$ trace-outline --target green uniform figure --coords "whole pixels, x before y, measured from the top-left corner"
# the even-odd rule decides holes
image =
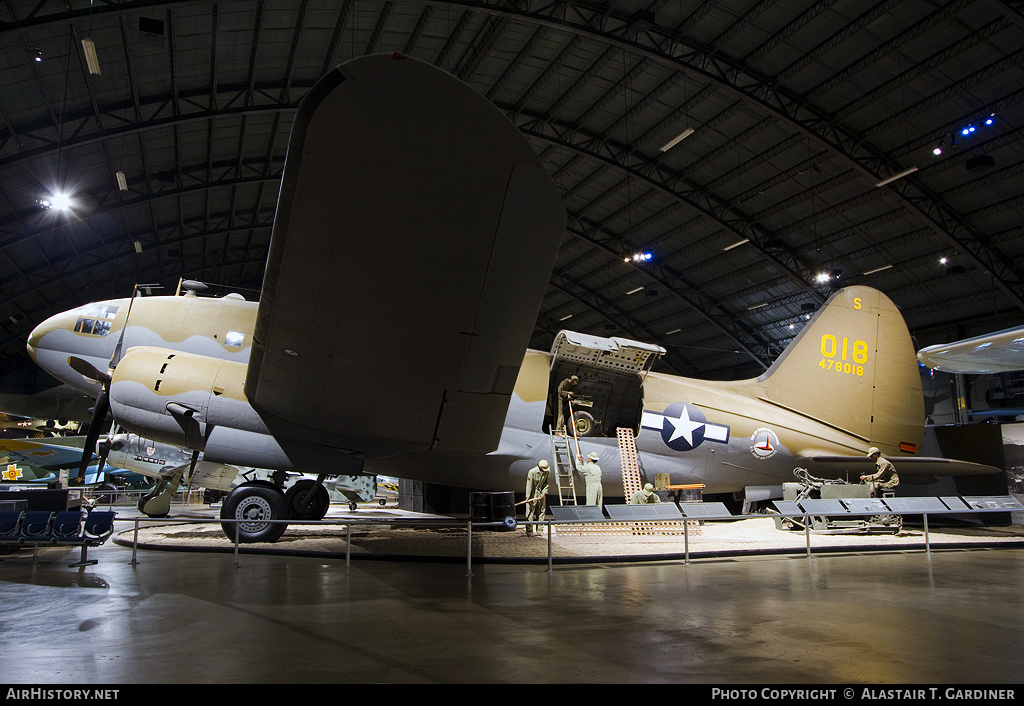
[[[549,465],[546,460],[542,460],[528,472],[526,484],[526,521],[543,521],[546,514],[546,496],[549,485]],[[541,531],[537,525],[526,524],[526,536],[540,535]]]
[[[557,415],[556,430],[565,430],[565,415],[568,405],[568,401],[574,397],[574,390],[578,383],[578,376],[574,375],[560,382],[557,392]]]
[[[871,496],[876,498],[881,490],[894,488],[899,485],[899,479],[894,466],[890,461],[881,456],[880,451],[877,447],[871,447],[868,451],[868,457],[873,459],[875,463],[876,472],[869,475],[861,475],[860,480],[869,484],[871,488]]]
[[[629,504],[652,504],[661,502],[659,497],[654,491],[653,483],[646,483],[642,489],[635,492],[632,496]]]
[[[585,480],[586,496],[586,505],[603,505],[603,491],[601,481],[602,472],[600,467],[597,462],[600,456],[595,452],[593,452],[588,455],[589,462],[583,464],[578,470]]]

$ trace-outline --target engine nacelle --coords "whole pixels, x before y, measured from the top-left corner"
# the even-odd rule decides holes
[[[212,430],[217,427],[268,436],[266,427],[246,399],[243,392],[246,364],[152,347],[134,347],[118,362],[112,376],[109,395],[112,413],[119,424],[131,431],[154,440],[204,452]]]

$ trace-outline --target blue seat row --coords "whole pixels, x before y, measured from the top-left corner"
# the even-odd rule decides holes
[[[116,512],[92,510],[50,511],[0,511],[0,545],[31,546],[35,548],[49,545],[82,547],[82,562],[71,566],[97,562],[85,560],[86,547],[102,545],[113,533]]]

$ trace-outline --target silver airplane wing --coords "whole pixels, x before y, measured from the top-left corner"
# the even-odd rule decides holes
[[[492,104],[461,82],[433,66],[399,55],[375,55],[353,59],[330,73],[311,90],[298,110],[290,141],[245,386],[246,395],[276,438],[326,445],[374,457],[431,448],[490,450],[496,447],[513,388],[564,229],[565,215],[556,187],[523,135]]]
[[[1017,327],[947,344],[929,346],[919,351],[917,355],[919,361],[931,369],[952,373],[979,374],[1024,370],[1024,327]]]

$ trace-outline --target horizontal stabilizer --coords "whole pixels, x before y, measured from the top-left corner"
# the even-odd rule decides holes
[[[993,466],[971,462],[934,457],[894,457],[889,459],[894,465],[898,474],[904,474],[910,476],[926,475],[943,476],[967,476],[997,474],[1003,470]],[[850,456],[822,456],[807,457],[812,463],[839,469],[845,469],[860,475],[874,472],[875,462],[868,457]]]

